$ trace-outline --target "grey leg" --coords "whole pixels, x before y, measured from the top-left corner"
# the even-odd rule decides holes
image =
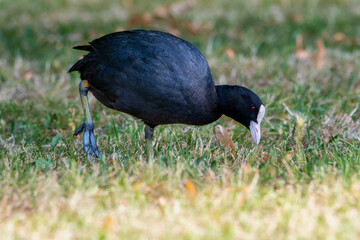
[[[146,150],[147,162],[152,161],[153,157],[153,150],[152,141],[154,130],[154,128],[146,124],[145,129],[146,148]]]
[[[76,136],[82,132],[84,132],[83,137],[83,142],[84,150],[86,153],[88,158],[91,159],[94,157],[100,157],[100,154],[97,147],[95,138],[94,133],[93,131],[94,127],[92,119],[90,112],[89,103],[87,95],[88,91],[88,84],[87,80],[84,80],[80,82],[79,87],[79,91],[83,109],[84,115],[84,123],[79,127],[75,130],[74,135]]]

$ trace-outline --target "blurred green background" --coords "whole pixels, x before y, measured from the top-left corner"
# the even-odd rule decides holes
[[[193,0],[183,1],[138,1],[134,0],[114,1],[109,0],[99,1],[92,0],[86,1],[61,0],[57,1],[14,1],[4,0],[0,2],[1,12],[1,42],[4,50],[2,58],[11,59],[20,56],[34,60],[41,58],[68,58],[71,52],[70,47],[81,42],[87,41],[113,31],[120,30],[138,28],[154,29],[172,32],[196,44],[204,52],[209,41],[213,41],[217,50],[221,51],[223,47],[227,46],[246,56],[272,54],[288,54],[293,52],[295,39],[298,34],[303,34],[306,43],[312,43],[318,38],[323,38],[331,49],[335,47],[348,52],[359,49],[359,4],[354,0],[341,0],[293,1],[289,0],[249,1],[236,1],[232,0],[218,1]],[[348,38],[341,45],[333,39],[334,34],[340,32]]]

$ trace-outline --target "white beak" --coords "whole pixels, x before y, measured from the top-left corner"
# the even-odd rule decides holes
[[[260,124],[256,123],[253,121],[251,121],[250,124],[250,131],[253,139],[256,144],[259,144],[261,136],[260,128]]]
[[[257,119],[257,123],[253,121],[250,121],[250,126],[249,126],[251,134],[253,139],[256,144],[259,144],[261,136],[260,125],[262,121],[265,114],[265,108],[262,104],[261,106],[258,113]]]

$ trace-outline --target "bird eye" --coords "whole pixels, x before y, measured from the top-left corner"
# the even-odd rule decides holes
[[[257,108],[253,106],[251,109],[254,113],[256,109]]]

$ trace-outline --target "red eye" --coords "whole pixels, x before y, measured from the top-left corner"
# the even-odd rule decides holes
[[[254,107],[251,108],[254,113],[256,111],[256,107],[252,106]]]

